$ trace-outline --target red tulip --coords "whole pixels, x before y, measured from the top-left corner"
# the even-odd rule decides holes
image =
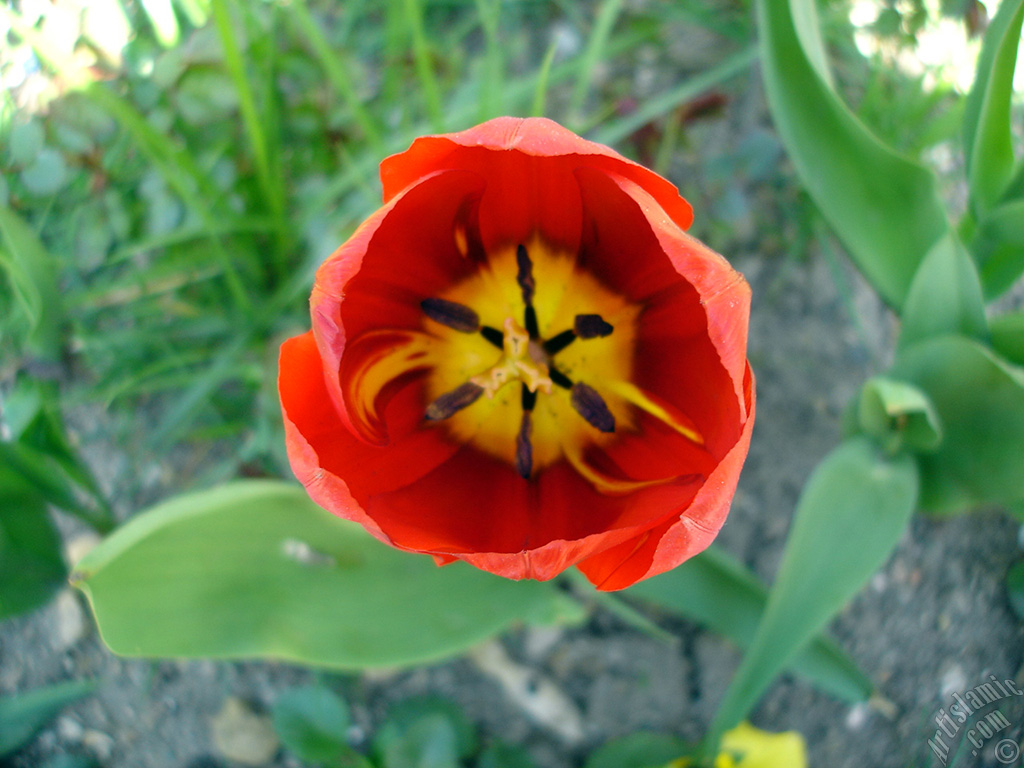
[[[725,520],[748,447],[754,416],[754,385],[745,352],[750,293],[746,281],[720,256],[684,232],[693,211],[671,183],[609,149],[581,138],[547,119],[498,118],[461,133],[424,137],[380,165],[385,203],[318,270],[311,298],[312,330],[282,345],[279,381],[291,467],[316,502],[396,548],[433,555],[440,565],[459,559],[504,577],[550,579],[574,564],[601,590],[617,590],[673,567],[707,547]]]

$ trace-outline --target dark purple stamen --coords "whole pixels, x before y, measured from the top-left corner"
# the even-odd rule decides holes
[[[480,328],[479,316],[473,309],[465,305],[439,298],[429,298],[421,301],[420,305],[425,314],[434,321],[446,326],[465,333],[476,333]]]
[[[521,477],[528,480],[531,474],[533,461],[531,439],[532,429],[532,421],[530,411],[524,411],[522,417],[521,426],[516,439],[516,468]]]
[[[575,316],[574,328],[575,334],[582,339],[588,339],[600,337],[608,337],[613,331],[613,326],[607,322],[598,314],[579,314]]]
[[[516,279],[519,286],[521,288],[523,300],[526,305],[531,305],[534,297],[535,289],[535,283],[532,271],[533,265],[525,247],[521,243],[517,248],[516,256],[517,266],[517,275]]]
[[[484,392],[484,388],[472,382],[466,382],[455,389],[440,396],[427,407],[425,416],[428,420],[435,421],[447,419],[459,411],[475,402]]]
[[[602,432],[610,433],[615,431],[615,421],[605,402],[599,393],[591,387],[581,382],[577,382],[572,387],[570,400],[573,407],[587,422]]]

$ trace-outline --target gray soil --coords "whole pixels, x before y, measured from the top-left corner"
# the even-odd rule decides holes
[[[990,679],[1022,678],[1023,628],[1008,606],[1004,582],[1008,567],[1022,557],[1018,526],[993,509],[945,521],[916,516],[893,557],[831,625],[832,634],[877,684],[881,703],[850,706],[784,675],[751,716],[757,726],[774,731],[798,729],[808,740],[811,765],[820,768],[906,768],[935,765],[927,741],[935,736],[939,709],[948,709],[953,696]],[[356,725],[350,736],[363,745],[392,702],[427,692],[445,695],[462,704],[486,740],[495,737],[526,745],[541,768],[580,765],[586,753],[610,738],[645,728],[697,739],[706,728],[740,657],[728,641],[679,620],[666,626],[682,639],[673,645],[645,635],[596,607],[582,626],[554,630],[520,629],[499,641],[505,653],[481,652],[437,666],[383,675],[326,677],[351,704]],[[841,411],[866,377],[884,369],[895,328],[892,318],[851,270],[839,268],[850,299],[845,301],[826,259],[818,254],[792,264],[764,256],[758,240],[730,244],[730,254],[755,288],[749,355],[758,379],[758,416],[752,447],[732,512],[719,542],[769,581],[776,570],[798,493],[816,463],[839,442]],[[12,768],[27,768],[58,752],[92,754],[107,768],[180,768],[203,765],[233,765],[214,743],[210,727],[230,696],[265,710],[281,690],[311,679],[312,672],[285,664],[130,660],[114,657],[101,644],[79,595],[68,593],[39,612],[0,625],[0,696],[70,678],[96,677],[102,684],[94,696],[69,708],[26,750],[8,761]],[[1011,727],[988,740],[979,756],[966,749],[959,766],[1001,766],[991,752],[999,739],[1024,737],[1024,699],[1003,702]],[[692,140],[696,146],[727,146],[730,132],[749,127],[723,124]],[[493,671],[502,667],[528,673],[525,690],[500,684]],[[168,467],[159,465],[143,497],[171,484]],[[528,713],[539,696],[558,710],[540,721]],[[265,766],[298,765],[281,750]],[[108,461],[127,462],[126,457],[92,456],[100,472]],[[125,510],[140,499],[118,498]],[[763,108],[738,112],[763,118]],[[751,189],[754,206],[764,190]],[[767,232],[762,220],[749,228]],[[759,216],[771,218],[770,205]]]

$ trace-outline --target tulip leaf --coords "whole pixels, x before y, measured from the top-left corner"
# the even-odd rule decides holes
[[[676,736],[665,734],[645,732],[636,732],[607,742],[592,753],[584,764],[584,768],[664,768],[693,750],[691,745]]]
[[[1024,271],[1024,200],[1016,199],[1002,204],[987,212],[977,225],[971,244],[971,249],[978,264],[985,296],[991,299],[998,297],[1011,287]]]
[[[1024,312],[1016,312],[996,316],[990,321],[991,343],[994,350],[1007,360],[1019,366],[1024,366]]]
[[[274,727],[284,746],[305,763],[338,765],[353,752],[347,741],[347,730],[350,724],[349,710],[345,702],[327,687],[320,684],[289,689],[277,697],[272,708]]]
[[[46,601],[64,582],[66,571],[61,553],[60,540],[50,518],[44,497],[13,466],[0,463],[0,620],[33,609]]]
[[[964,142],[971,199],[977,213],[992,208],[999,200],[1012,178],[1014,162],[1011,132],[1011,101],[1014,73],[1024,14],[1024,0],[1006,0],[995,15],[985,35],[978,61],[976,78],[966,103],[964,121]]]
[[[461,758],[467,758],[477,751],[477,741],[474,729],[461,708],[450,700],[435,696],[423,696],[402,701],[391,708],[385,721],[374,736],[373,749],[382,768],[459,768]]]
[[[748,648],[754,636],[765,607],[768,591],[758,578],[741,563],[723,550],[714,545],[671,571],[639,583],[630,588],[627,594],[679,613],[727,637],[744,649]],[[868,698],[874,690],[871,681],[833,641],[824,636],[818,636],[793,659],[791,669],[824,691],[848,701],[860,701]]]
[[[1008,503],[1024,497],[1024,390],[1024,369],[1001,358],[985,345],[961,336],[944,336],[927,340],[899,352],[891,372],[892,376],[915,384],[929,396],[943,423],[944,439],[938,451],[919,457],[922,475],[921,508],[944,513],[962,511],[984,503]]]
[[[418,664],[456,654],[519,621],[549,622],[581,610],[549,583],[509,581],[458,563],[439,569],[429,557],[399,552],[376,541],[355,524],[343,521],[315,505],[297,485],[265,481],[242,481],[172,499],[136,516],[100,544],[77,567],[72,582],[88,595],[104,641],[116,654],[155,657],[273,658],[332,668],[347,669]]]
[[[934,245],[921,263],[911,284],[902,314],[902,327],[899,343],[903,348],[931,336],[955,333],[986,339],[988,331],[981,285],[975,264],[954,234],[950,231]]]
[[[89,694],[95,689],[96,685],[93,681],[71,681],[36,689],[13,696],[0,698],[0,757],[10,754],[24,745],[65,707]]]
[[[933,174],[919,164],[901,156],[880,142],[852,113],[817,71],[804,47],[803,40],[817,34],[813,0],[756,0],[766,92],[775,124],[798,173],[818,208],[836,231],[860,269],[892,306],[901,307],[918,266],[930,248],[949,228]]]
[[[11,284],[22,308],[28,318],[31,329],[28,341],[30,350],[44,359],[55,361],[60,357],[62,343],[61,334],[63,319],[55,262],[36,233],[13,211],[0,204],[0,265],[8,272]]]
[[[742,720],[776,676],[802,647],[828,622],[886,560],[906,528],[918,495],[918,474],[914,459],[906,455],[887,456],[867,437],[853,437],[840,445],[824,459],[809,479],[800,497],[781,563],[762,620],[713,722],[705,748],[713,755],[721,735]]]
[[[525,748],[519,745],[508,744],[499,740],[491,742],[482,752],[476,764],[477,768],[538,768]]]
[[[934,451],[942,441],[941,423],[935,408],[926,394],[914,385],[905,382],[883,377],[876,377],[867,381],[861,391],[858,411],[859,425],[864,433],[873,437],[892,454],[904,446],[916,451]]]

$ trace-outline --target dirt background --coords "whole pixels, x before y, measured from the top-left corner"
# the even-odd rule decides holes
[[[808,740],[811,765],[820,768],[910,768],[934,765],[927,742],[936,732],[935,716],[951,697],[995,677],[1023,680],[1024,630],[1009,608],[1003,581],[1009,566],[1022,557],[1021,530],[994,509],[947,521],[916,517],[893,557],[832,625],[832,633],[875,682],[884,703],[848,706],[788,677],[781,678],[751,717],[755,725],[772,731],[798,729]],[[727,641],[680,621],[666,625],[681,638],[675,645],[646,636],[605,611],[594,608],[586,624],[568,629],[520,629],[478,653],[441,665],[386,675],[324,676],[352,705],[354,744],[363,745],[392,702],[430,691],[459,701],[486,739],[496,737],[526,745],[541,768],[580,765],[588,752],[608,739],[642,729],[669,732],[696,740],[706,728],[740,657]],[[798,260],[764,259],[762,245],[787,235],[772,219],[780,215],[769,185],[751,183],[743,191],[750,209],[739,217],[728,254],[755,289],[749,355],[758,380],[758,422],[734,507],[719,542],[767,580],[775,573],[799,490],[815,465],[839,441],[841,412],[866,377],[885,368],[895,331],[894,320],[852,270],[816,253]],[[7,761],[8,768],[27,768],[56,753],[89,754],[107,768],[193,768],[236,765],[212,739],[213,723],[231,697],[266,711],[280,691],[314,677],[310,671],[285,664],[127,660],[114,657],[101,645],[80,595],[68,590],[43,610],[0,625],[0,696],[70,678],[96,677],[102,683],[95,695],[69,708],[27,749]],[[124,514],[158,498],[174,485],[181,457],[139,459],[109,446],[88,456]],[[727,154],[738,136],[769,126],[755,72],[724,118],[708,122],[691,140],[703,152]],[[978,755],[964,754],[959,766],[1002,766],[990,752],[998,739],[1024,737],[1024,701],[1009,701],[1002,710],[1013,723]],[[85,445],[101,433],[102,412],[83,411],[72,418]],[[702,164],[694,149],[686,151],[675,162],[671,176],[692,196],[685,182]],[[496,679],[501,669],[527,673],[525,689],[513,689]],[[556,708],[542,723],[528,713],[539,695]],[[118,493],[114,480],[128,473],[138,478],[138,490]],[[297,766],[295,760],[280,750],[264,766]],[[767,153],[760,159],[789,174],[782,155]]]

